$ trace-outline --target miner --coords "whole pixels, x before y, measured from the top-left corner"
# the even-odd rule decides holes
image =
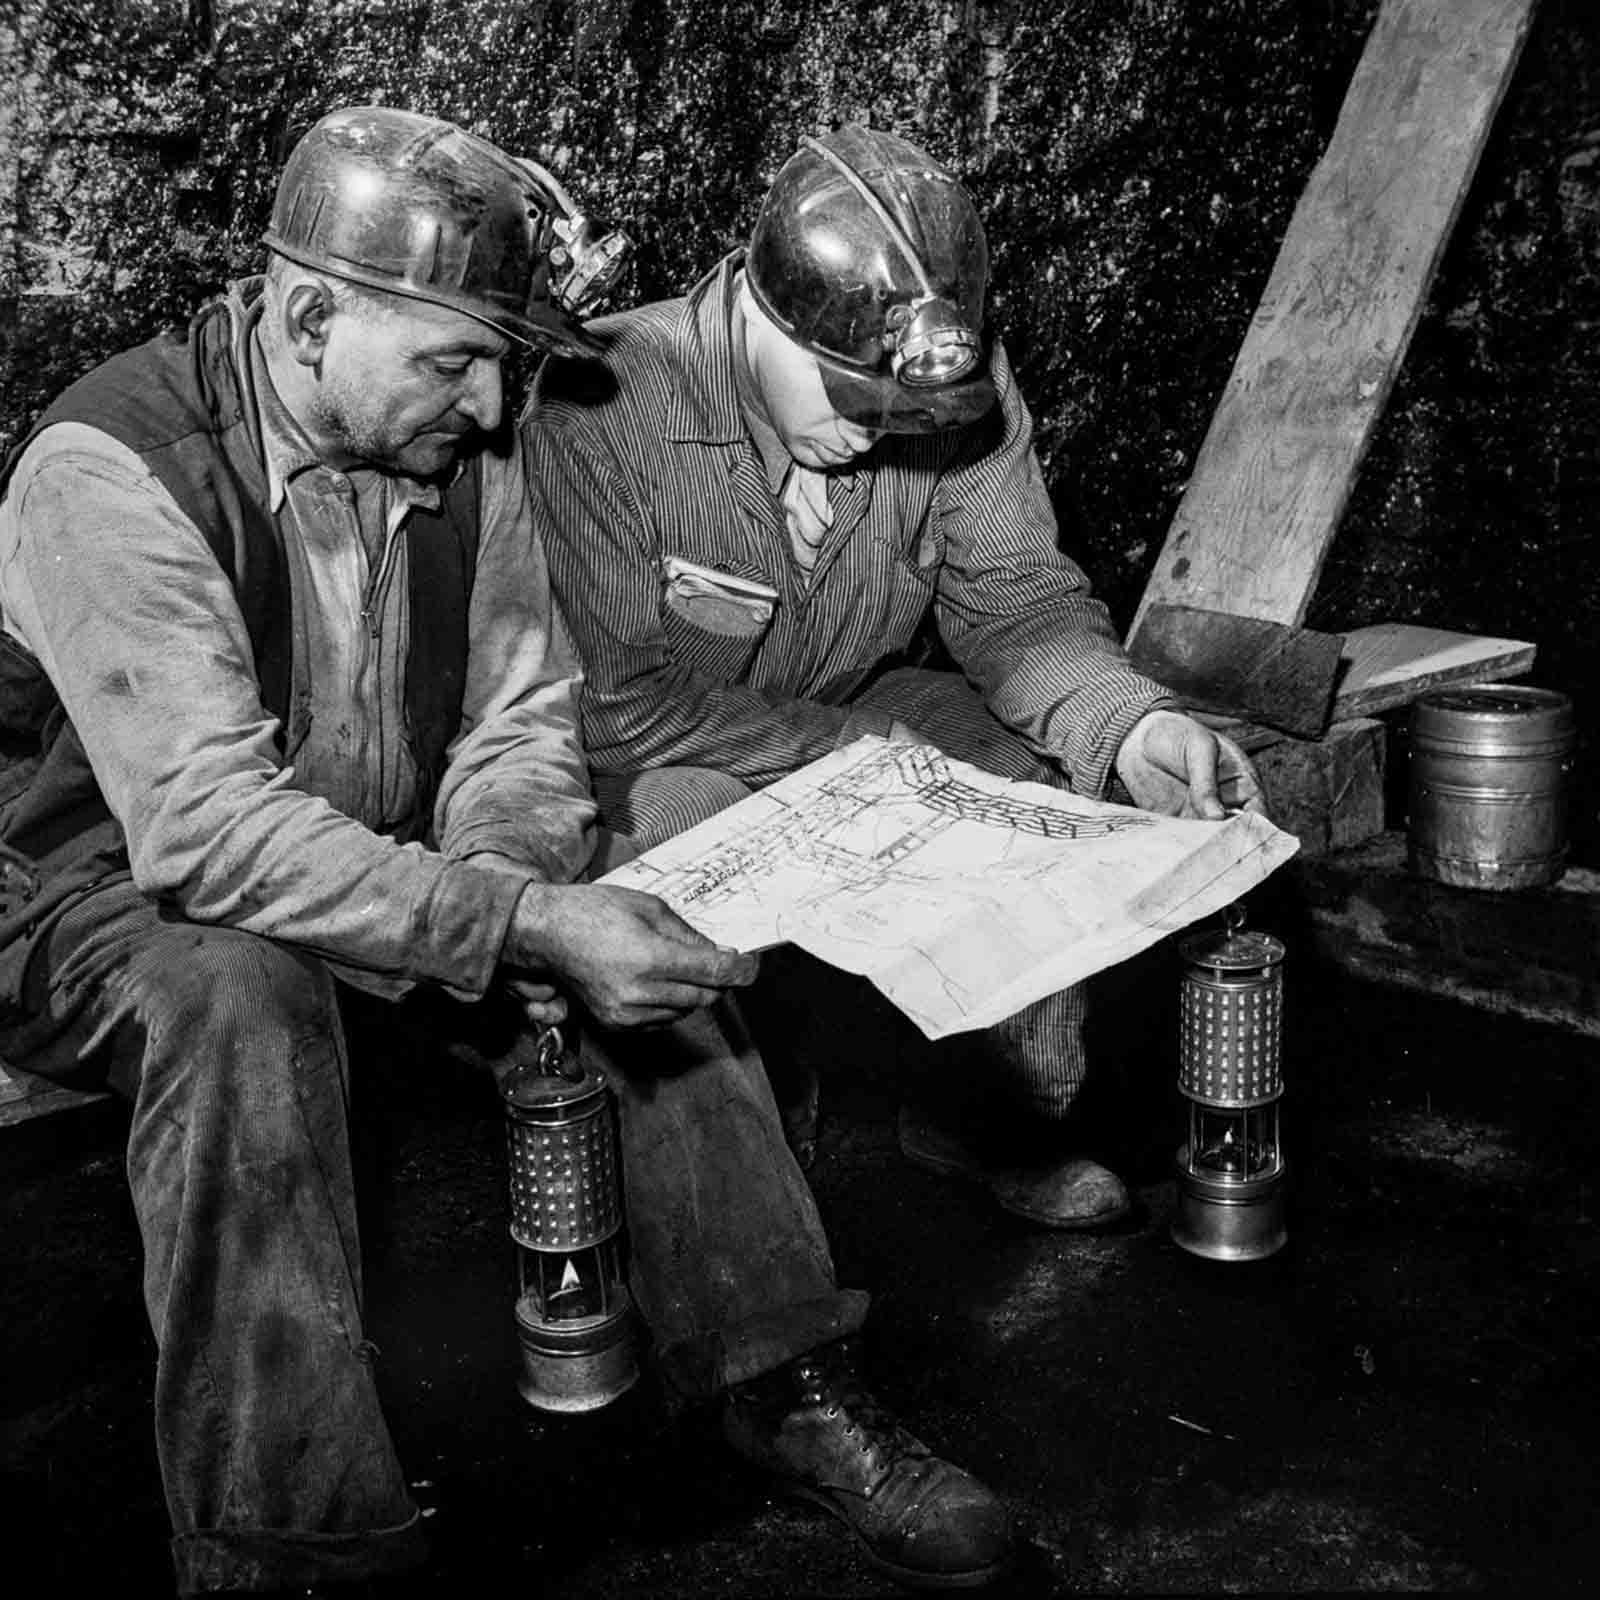
[[[822,138],[806,137],[765,194],[747,244],[718,263],[687,295],[604,318],[601,359],[554,359],[543,368],[523,425],[535,504],[557,594],[584,660],[583,722],[602,821],[642,848],[665,839],[863,734],[920,740],[991,772],[1177,815],[1211,818],[1261,804],[1258,780],[1239,748],[1181,712],[1169,691],[1133,668],[1059,532],[1033,446],[1031,420],[1002,342],[984,325],[989,251],[975,204],[949,171],[923,150],[885,131],[849,124]],[[1086,1074],[1080,987],[1039,1002],[912,1079],[899,1123],[903,1154],[930,1170],[980,1180],[1004,1209],[1045,1227],[1092,1230],[1118,1221],[1130,1208],[1122,1178],[1079,1148],[1083,1124],[1072,1116]],[[772,961],[747,1008],[759,1042],[780,1057],[793,986],[810,981],[791,961]],[[810,1140],[810,1094],[790,1091],[797,1144]]]

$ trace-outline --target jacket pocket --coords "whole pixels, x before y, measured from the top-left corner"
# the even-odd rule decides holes
[[[777,590],[764,582],[742,577],[675,556],[666,558],[662,622],[675,661],[728,682],[740,680],[770,628],[779,598]]]

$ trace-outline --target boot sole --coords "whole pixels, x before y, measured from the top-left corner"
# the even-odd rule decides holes
[[[1004,1202],[990,1190],[991,1196],[999,1208],[1007,1214],[1022,1218],[1049,1231],[1085,1233],[1105,1230],[1122,1221],[1132,1214],[1133,1207],[1131,1203],[1085,1218],[1063,1219],[1051,1214],[1038,1212]]]

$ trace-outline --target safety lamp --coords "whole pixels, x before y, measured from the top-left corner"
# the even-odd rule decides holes
[[[1194,1254],[1216,1260],[1252,1260],[1270,1256],[1286,1242],[1283,1199],[1285,1165],[1280,1138],[1282,967],[1286,947],[1272,935],[1246,929],[1244,908],[1235,904],[1224,912],[1224,927],[1192,935],[1179,945],[1183,960],[1179,1088],[1188,1105],[1188,1137],[1177,1158],[1177,1204],[1171,1232],[1176,1243]]]
[[[508,1131],[511,1231],[518,1258],[517,1327],[521,1352],[519,1391],[531,1406],[549,1412],[585,1412],[603,1407],[627,1391],[638,1377],[631,1300],[624,1279],[623,1209],[617,1117],[614,1098],[603,1077],[584,1067],[554,1027],[542,1031],[531,1060],[507,1075],[500,1084]]]

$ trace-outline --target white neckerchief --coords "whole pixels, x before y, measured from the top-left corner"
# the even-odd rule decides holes
[[[833,522],[833,510],[828,495],[828,474],[794,461],[787,472],[780,496],[784,508],[793,556],[800,568],[809,574],[814,568],[819,550]]]

